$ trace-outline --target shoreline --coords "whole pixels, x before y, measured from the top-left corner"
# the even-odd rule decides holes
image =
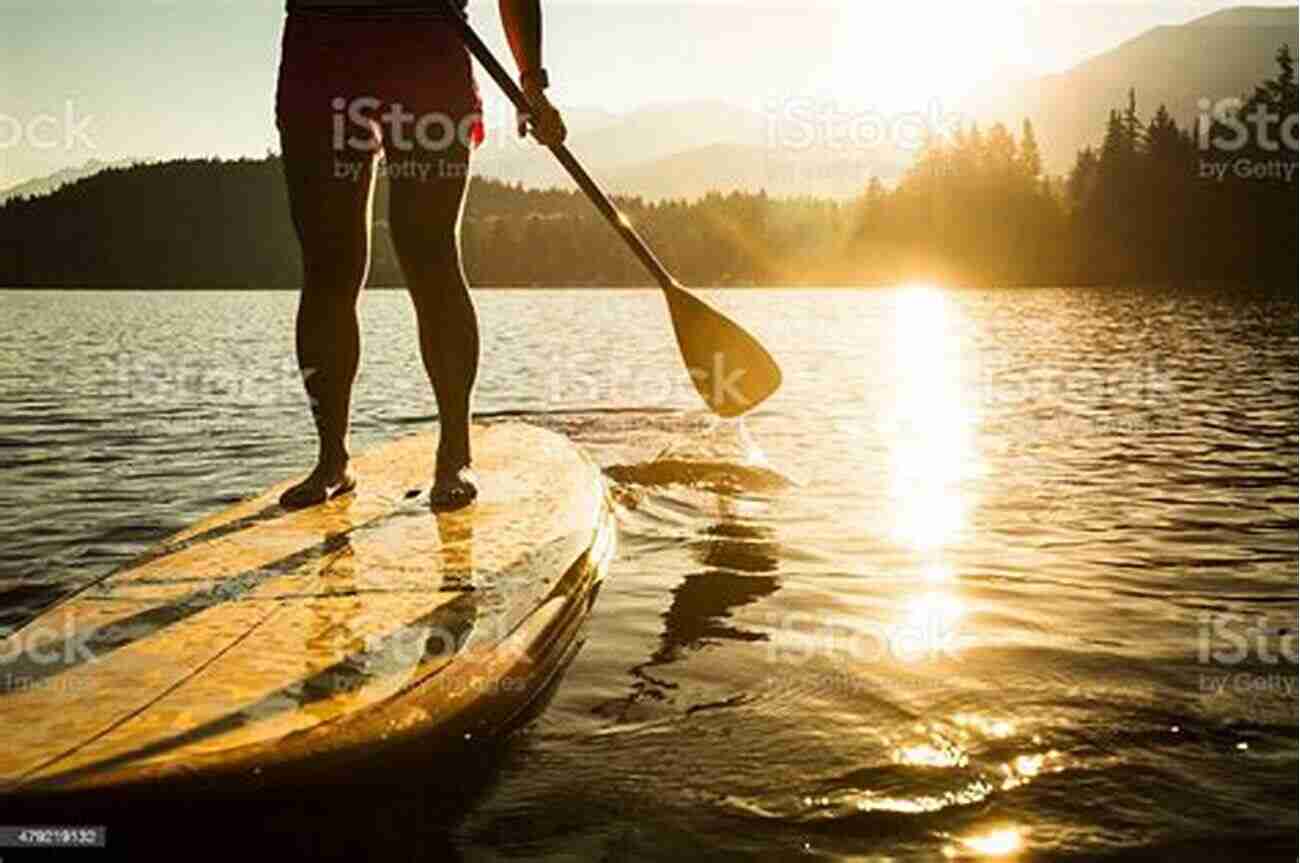
[[[815,284],[795,283],[753,284],[714,284],[686,285],[691,290],[716,291],[874,291],[913,285],[925,285],[953,291],[1028,291],[1049,289],[1150,291],[1163,290],[1193,293],[1232,291],[1262,294],[1283,294],[1289,292],[1287,288],[1250,282],[1206,281],[1189,282],[1113,283],[1093,282],[989,285],[985,284],[948,284],[923,278],[887,282],[848,284],[837,283]],[[302,286],[283,286],[252,287],[245,285],[146,285],[136,284],[102,285],[72,285],[12,284],[0,286],[0,291],[51,292],[184,292],[205,293],[228,292],[299,292]],[[470,291],[504,291],[519,292],[538,291],[607,292],[660,290],[655,284],[602,285],[527,285],[471,284]],[[405,291],[404,284],[366,285],[365,291]]]

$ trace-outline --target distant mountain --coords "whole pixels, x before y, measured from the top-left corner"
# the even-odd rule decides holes
[[[606,181],[615,173],[639,164],[650,163],[675,154],[722,144],[755,146],[762,142],[763,126],[761,117],[716,101],[647,107],[611,120],[602,126],[578,126],[565,112],[572,131],[570,147],[598,179]],[[573,186],[566,174],[544,150],[517,143],[507,131],[507,140],[489,140],[477,158],[477,172],[483,176],[537,188]]]
[[[963,114],[984,124],[1002,120],[1017,132],[1024,118],[1033,119],[1048,172],[1065,173],[1081,147],[1098,143],[1109,109],[1126,105],[1129,88],[1136,88],[1140,113],[1148,118],[1163,102],[1183,126],[1194,122],[1200,98],[1220,99],[1250,93],[1258,82],[1275,74],[1274,54],[1284,42],[1296,48],[1300,18],[1295,7],[1242,7],[1221,11],[1181,25],[1158,27],[1060,74],[986,88],[965,103]],[[817,196],[843,198],[858,195],[873,175],[888,182],[901,176],[916,154],[899,148],[880,147],[854,154],[820,149],[793,151],[772,145],[764,116],[723,102],[703,101],[653,106],[619,117],[590,112],[571,112],[571,147],[596,177],[615,192],[653,198],[697,198],[712,191],[765,191],[776,197]],[[574,188],[566,174],[545,152],[518,144],[501,129],[478,156],[476,170],[482,176],[535,188]]]
[[[859,195],[873,175],[891,179],[901,176],[914,154],[886,148],[851,155],[821,147],[794,151],[771,141],[767,120],[759,113],[722,102],[695,102],[657,105],[632,112],[605,125],[575,131],[569,145],[598,180],[615,193],[641,196],[649,199],[698,198],[710,192],[765,191],[774,197],[818,196],[844,198]],[[476,158],[476,170],[481,176],[535,188],[575,188],[565,173],[544,151],[507,142],[490,142]]]
[[[1200,98],[1218,99],[1249,94],[1257,83],[1276,74],[1274,55],[1284,42],[1296,50],[1299,19],[1296,7],[1243,7],[1224,10],[1179,26],[1157,27],[1066,72],[1022,82],[1011,87],[989,88],[969,101],[966,112],[985,121],[1000,120],[1017,127],[1025,116],[1034,121],[1048,171],[1061,173],[1069,169],[1079,148],[1097,143],[1109,109],[1126,105],[1130,87],[1136,89],[1140,112],[1147,118],[1163,103],[1181,124],[1188,125],[1197,117]]]
[[[894,154],[890,151],[877,153],[836,153],[823,150],[788,152],[768,147],[717,144],[691,150],[618,170],[609,177],[609,186],[619,193],[654,198],[697,198],[710,192],[763,191],[774,197],[808,197],[843,199],[861,195],[873,176],[891,179],[900,176],[912,159],[911,155]]]
[[[0,189],[0,205],[11,199],[27,196],[31,197],[48,194],[64,186],[84,178],[92,176],[108,168],[129,165],[129,161],[108,162],[92,159],[80,166],[67,168],[44,177],[36,178],[8,188]]]
[[[1185,26],[1193,27],[1202,26],[1225,27],[1269,27],[1294,30],[1297,22],[1297,9],[1293,7],[1250,7],[1246,6],[1222,10],[1192,21]]]

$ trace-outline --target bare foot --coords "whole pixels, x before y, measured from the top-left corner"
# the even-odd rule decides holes
[[[478,495],[478,478],[470,467],[466,466],[449,476],[436,478],[430,496],[430,505],[433,510],[439,512],[449,512],[466,508],[476,500]]]
[[[281,506],[292,510],[308,508],[351,492],[356,488],[356,476],[345,463],[342,467],[332,467],[319,464],[313,472],[302,482],[290,488],[282,494],[279,501]]]

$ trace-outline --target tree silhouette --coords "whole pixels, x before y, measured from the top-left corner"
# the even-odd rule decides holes
[[[1255,88],[1231,122],[1261,109],[1277,117],[1267,138],[1235,151],[1212,143],[1230,130],[1228,122],[1182,130],[1163,104],[1144,123],[1136,91],[1106,118],[1099,147],[1083,147],[1065,180],[1045,176],[1034,126],[1025,120],[1018,138],[1003,124],[959,128],[948,138],[932,135],[907,172],[892,188],[875,177],[848,203],[737,192],[709,194],[696,201],[619,198],[616,204],[644,233],[682,280],[699,285],[853,285],[923,278],[973,285],[1189,283],[1202,281],[1265,284],[1288,290],[1297,268],[1296,151],[1281,141],[1281,120],[1297,114],[1296,66],[1288,45],[1277,51],[1278,75]],[[254,160],[187,160],[109,169],[40,197],[15,199],[0,207],[0,285],[293,288],[300,283],[300,265],[277,156]],[[637,262],[579,192],[531,189],[475,177],[465,215],[463,246],[470,280],[478,286],[620,286],[652,284]],[[399,285],[402,278],[385,221],[388,185],[380,179],[371,284]]]

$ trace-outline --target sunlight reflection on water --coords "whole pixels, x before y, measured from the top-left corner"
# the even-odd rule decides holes
[[[1296,768],[1295,690],[1206,690],[1208,671],[1295,679],[1295,665],[1207,667],[1196,658],[1204,614],[1225,613],[1294,633],[1297,511],[1296,321],[1295,302],[1112,291],[960,292],[915,284],[890,291],[721,291],[712,300],[759,336],[785,367],[787,386],[741,425],[721,426],[701,416],[657,292],[526,291],[477,293],[485,341],[478,409],[551,427],[580,443],[603,468],[620,503],[620,545],[581,652],[548,707],[465,822],[448,828],[473,859],[550,856],[592,859],[790,859],[805,842],[825,859],[1047,856],[1091,860],[1100,842],[1112,853],[1183,859],[1193,840],[1288,842]],[[10,621],[81,579],[110,570],[164,535],[302,468],[315,451],[299,382],[292,372],[292,294],[4,293],[10,338],[0,343],[5,418],[0,423],[0,565]],[[366,352],[353,417],[358,449],[431,425],[434,411],[404,294],[369,294],[363,307]],[[438,806],[428,806],[413,821],[435,823]]]
[[[975,474],[977,465],[972,430],[977,418],[969,399],[962,389],[962,356],[957,332],[961,325],[944,294],[932,286],[911,286],[896,294],[893,316],[893,354],[892,409],[882,423],[889,440],[896,539],[922,551],[940,551],[957,540],[965,527],[968,504],[961,482]]]
[[[982,857],[1007,858],[1022,850],[1023,842],[1021,831],[1014,827],[1001,827],[985,833],[963,838],[960,840],[960,848],[949,847],[945,849],[945,857],[961,857],[963,851]]]

